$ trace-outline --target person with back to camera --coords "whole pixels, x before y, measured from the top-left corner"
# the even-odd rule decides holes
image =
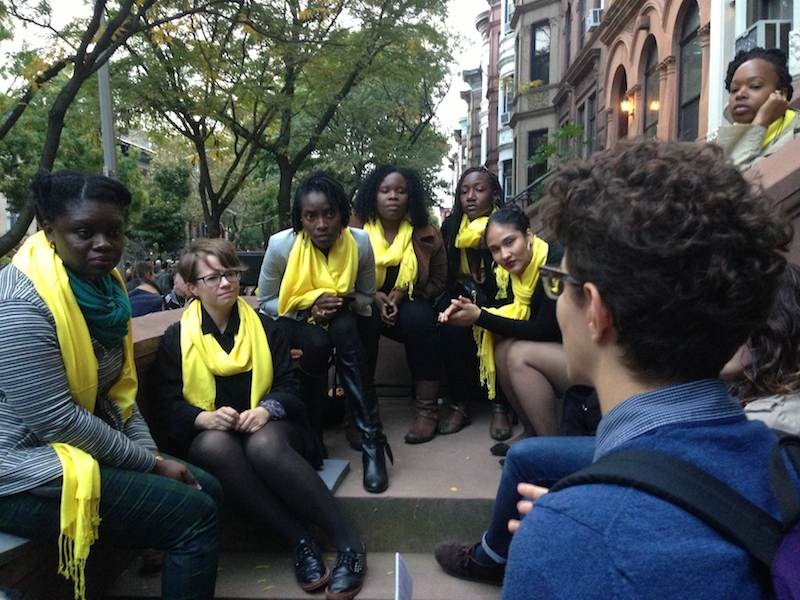
[[[555,314],[555,302],[547,296],[541,282],[540,267],[546,264],[557,264],[563,254],[557,245],[549,244],[532,233],[528,219],[517,207],[506,207],[495,212],[489,217],[485,232],[486,244],[498,268],[508,273],[513,291],[513,302],[498,308],[481,308],[464,296],[451,300],[451,305],[439,315],[440,322],[472,329],[478,342],[481,381],[486,387],[490,400],[496,397],[497,379],[524,426],[523,437],[534,435],[545,436],[559,435],[558,400],[569,384],[566,374],[566,361],[561,343],[561,336]]]
[[[306,402],[311,403],[312,409],[326,398],[328,364],[334,348],[337,373],[341,381],[354,423],[361,435],[361,443],[364,489],[372,494],[386,491],[389,483],[384,454],[393,458],[379,419],[378,402],[364,349],[359,336],[356,315],[369,318],[375,291],[375,264],[367,232],[347,227],[350,215],[349,202],[342,186],[326,173],[317,172],[302,182],[295,192],[291,212],[292,227],[271,236],[262,265],[258,285],[261,311],[274,318],[288,331],[291,347],[300,350],[299,369]]]
[[[163,336],[156,366],[160,393],[159,412],[170,440],[179,452],[217,476],[226,492],[244,511],[244,517],[276,533],[294,549],[296,578],[307,593],[327,586],[328,599],[351,600],[360,590],[366,570],[366,555],[358,534],[342,515],[332,495],[314,470],[321,465],[321,456],[315,435],[308,427],[303,403],[298,394],[291,367],[288,345],[276,322],[256,312],[239,295],[241,273],[245,270],[229,240],[203,239],[190,243],[179,262],[179,271],[195,300],[184,312],[180,321],[170,326]],[[332,574],[307,528],[312,522],[330,536],[338,551],[338,561]]]
[[[405,344],[407,361],[414,381],[415,419],[405,437],[406,444],[425,443],[434,437],[438,424],[438,394],[441,371],[441,352],[439,331],[432,302],[444,291],[446,275],[446,258],[439,230],[429,224],[424,188],[417,173],[412,170],[388,165],[382,165],[375,168],[360,186],[356,199],[351,226],[363,228],[369,235],[376,262],[376,290],[372,318],[362,321],[366,347],[373,376],[378,356],[378,342],[381,334]]]
[[[164,301],[160,291],[154,282],[154,272],[152,264],[148,261],[137,261],[133,267],[131,280],[128,284],[129,296],[132,308],[132,316],[137,317],[156,312],[162,311],[164,307]]]
[[[727,112],[734,124],[721,126],[712,140],[722,147],[732,162],[743,170],[749,168],[759,159],[773,153],[796,137],[800,131],[800,119],[796,111],[788,108],[793,93],[792,78],[788,71],[786,54],[778,49],[754,48],[748,51],[740,51],[729,64],[724,85],[729,94]]]
[[[74,580],[76,598],[85,596],[83,569],[91,544],[98,537],[117,546],[166,549],[161,590],[163,599],[211,599],[214,595],[218,553],[217,504],[222,498],[219,483],[210,475],[160,454],[136,406],[137,378],[134,364],[130,306],[121,277],[115,270],[123,252],[125,213],[132,196],[121,183],[99,175],[67,170],[37,175],[32,186],[38,220],[44,229],[28,238],[13,258],[12,265],[0,271],[0,520],[0,530],[27,537],[59,539],[60,572]]]
[[[441,228],[448,264],[446,289],[436,308],[441,312],[448,308],[452,300],[461,297],[469,298],[479,306],[491,307],[509,303],[507,279],[497,282],[491,254],[482,241],[489,215],[502,205],[503,191],[496,175],[484,167],[473,167],[464,171],[456,186],[453,212],[444,221]],[[470,423],[469,406],[487,398],[480,384],[476,344],[471,329],[445,324],[441,327],[442,353],[451,399],[448,412],[440,417],[439,434],[457,433]],[[507,405],[501,398],[492,403],[491,438],[498,440],[508,439],[512,432]]]
[[[687,462],[735,490],[775,519],[782,519],[771,485],[770,457],[778,442],[776,434],[759,421],[749,421],[718,376],[723,366],[769,314],[786,261],[783,255],[792,233],[769,209],[761,196],[713,144],[678,144],[650,140],[624,142],[587,159],[561,165],[545,193],[544,219],[566,250],[560,269],[542,268],[546,286],[558,294],[557,308],[570,379],[596,388],[603,416],[596,434],[595,462],[607,464],[619,453],[654,451]],[[578,483],[555,492],[533,486],[520,486],[520,492],[536,501],[534,510],[525,504],[510,547],[502,598],[575,598],[763,598],[766,589],[754,557],[692,514],[663,498],[624,484]],[[790,484],[797,488],[797,472],[787,463],[793,477]]]

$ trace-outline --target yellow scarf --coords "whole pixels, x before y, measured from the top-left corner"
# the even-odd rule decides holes
[[[479,248],[486,227],[488,223],[488,216],[480,217],[470,221],[467,215],[463,214],[455,241],[455,246],[460,249],[460,274],[463,276],[470,276],[470,270],[466,250]]]
[[[250,390],[250,407],[255,408],[270,389],[273,381],[273,363],[266,335],[259,317],[240,296],[237,301],[240,324],[234,338],[234,345],[230,354],[224,351],[212,334],[202,334],[202,304],[198,301],[192,302],[182,315],[180,337],[183,384],[182,393],[187,402],[206,411],[215,411],[216,389],[215,376],[227,377],[252,370],[252,382]]]
[[[329,251],[327,258],[319,249],[314,246],[309,236],[303,231],[298,234],[288,258],[279,293],[279,316],[295,310],[302,310],[310,308],[321,294],[328,293],[342,296],[353,290],[358,270],[358,246],[349,228],[344,228],[340,236]]]
[[[521,320],[527,320],[530,316],[530,304],[539,276],[539,267],[545,263],[548,255],[549,247],[547,243],[538,237],[534,236],[532,258],[521,277],[510,274],[514,299],[513,303],[497,308],[485,308],[489,312],[507,318]],[[475,325],[473,331],[478,350],[480,381],[486,385],[489,399],[494,399],[496,395],[496,371],[494,359],[494,343],[492,333],[482,327]]]
[[[783,132],[791,123],[797,113],[791,109],[787,109],[783,117],[777,119],[770,124],[765,134],[765,136],[762,142],[762,149],[766,148],[770,143],[783,133]]]
[[[418,263],[412,241],[413,227],[410,222],[404,220],[401,224],[396,236],[390,246],[386,240],[383,227],[380,219],[374,219],[364,224],[364,230],[368,233],[375,258],[376,289],[380,290],[385,282],[387,267],[400,265],[394,289],[407,291],[409,298],[413,298],[413,287],[418,275]]]
[[[70,286],[68,276],[61,260],[50,245],[44,232],[40,231],[26,240],[13,259],[13,264],[31,280],[36,290],[52,314],[70,393],[74,402],[90,412],[94,413],[98,384],[98,363],[93,349],[88,327]],[[97,537],[97,530],[99,523],[100,476],[98,463],[92,456],[80,449],[61,443],[53,443],[53,448],[61,462],[63,474],[59,544],[59,573],[73,580],[76,599],[85,597],[84,567],[91,545]],[[117,404],[125,421],[131,416],[136,401],[137,379],[133,353],[132,328],[129,321],[127,334],[123,342],[124,359],[120,376],[108,392],[109,398]],[[124,290],[124,282],[116,269],[111,273]]]

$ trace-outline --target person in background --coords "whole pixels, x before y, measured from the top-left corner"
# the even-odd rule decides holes
[[[311,432],[292,372],[288,345],[277,323],[252,309],[239,295],[241,273],[245,271],[230,241],[219,239],[200,239],[190,244],[179,261],[179,270],[195,300],[184,312],[179,322],[170,326],[162,337],[157,364],[160,421],[166,425],[171,446],[218,477],[228,498],[244,511],[245,518],[278,535],[294,550],[296,578],[304,591],[311,592],[327,586],[328,598],[350,600],[360,591],[366,571],[366,554],[358,533],[344,518],[334,498],[314,469],[321,466],[321,456],[315,435]],[[314,524],[330,537],[339,554],[333,573],[326,565],[308,525]]]
[[[172,260],[166,260],[166,266],[155,276],[155,284],[160,293],[165,296],[172,290],[174,283],[175,266]]]
[[[452,300],[464,297],[481,307],[494,307],[509,303],[508,280],[497,282],[491,254],[483,242],[484,234],[489,215],[502,205],[503,191],[496,175],[484,167],[472,167],[464,171],[456,186],[453,212],[444,221],[441,228],[448,264],[446,290],[436,306],[439,313],[449,308]],[[442,352],[451,402],[440,419],[439,434],[455,434],[470,423],[469,405],[488,400],[479,380],[479,364],[474,336],[469,328],[445,324],[441,326]],[[500,396],[492,404],[492,419],[489,433],[494,440],[505,440],[511,436],[512,430],[507,403]]]
[[[447,270],[445,253],[439,230],[429,224],[425,193],[418,174],[412,170],[389,165],[380,165],[370,173],[359,188],[350,225],[365,230],[369,235],[376,262],[376,288],[372,317],[361,321],[371,371],[374,377],[380,336],[384,335],[404,344],[407,359],[414,383],[415,419],[405,437],[406,443],[415,444],[430,441],[435,435],[438,424],[438,394],[441,371],[441,352],[439,331],[432,302],[444,291]]]
[[[131,201],[130,192],[116,180],[83,172],[66,170],[36,175],[32,188],[38,220],[43,229],[28,239],[14,256],[12,265],[0,271],[0,479],[0,530],[20,536],[59,541],[60,572],[74,580],[76,598],[84,596],[84,565],[93,541],[97,538],[124,547],[165,549],[160,597],[169,600],[213,599],[217,572],[219,483],[205,472],[160,454],[136,405],[137,377],[133,354],[131,313],[123,282],[116,270],[124,248],[125,212]]]
[[[321,403],[327,400],[327,379],[329,364],[334,348],[337,374],[341,381],[354,423],[361,435],[361,444],[364,489],[371,493],[381,493],[388,488],[389,482],[384,455],[392,456],[379,416],[378,402],[365,351],[358,332],[357,316],[370,317],[375,290],[375,262],[367,233],[347,226],[350,216],[350,204],[341,184],[324,172],[317,172],[302,182],[295,192],[291,212],[292,227],[271,236],[261,268],[258,287],[261,311],[277,320],[287,331],[291,347],[300,351],[298,366],[306,400],[311,406],[314,414],[320,414]],[[316,419],[317,428],[321,438],[321,426]]]
[[[139,261],[134,264],[132,272],[132,280],[128,283],[129,297],[132,308],[132,317],[142,316],[154,312],[162,311],[164,307],[163,299],[159,290],[154,282],[154,273],[152,265],[149,261]]]
[[[724,85],[729,94],[727,113],[734,123],[719,128],[713,141],[720,145],[733,164],[744,170],[753,165],[758,159],[771,154],[796,137],[800,131],[800,119],[797,112],[788,108],[793,93],[792,78],[788,71],[786,54],[781,49],[766,49],[757,47],[747,51],[740,51],[729,64]]]
[[[735,490],[775,518],[781,518],[770,484],[769,462],[778,437],[761,422],[749,420],[718,377],[723,365],[768,317],[787,260],[783,256],[792,233],[716,145],[636,140],[594,154],[587,160],[562,164],[548,186],[543,207],[545,221],[566,250],[560,269],[542,268],[546,287],[558,296],[557,311],[571,381],[596,388],[603,416],[597,430],[594,461],[627,449],[655,450],[684,459]],[[610,589],[623,598],[646,595],[655,598],[763,598],[763,582],[749,553],[686,511],[661,498],[626,485],[594,484],[573,486],[554,493],[532,486],[523,488],[536,507],[523,518],[510,544],[502,598],[607,598]]]
[[[179,272],[176,272],[174,276],[174,283],[171,291],[166,296],[164,300],[165,306],[165,310],[171,310],[183,307],[192,296],[185,281]]]

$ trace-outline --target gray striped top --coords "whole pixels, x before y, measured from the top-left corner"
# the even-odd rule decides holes
[[[131,418],[123,423],[118,407],[105,396],[121,370],[123,355],[122,348],[107,350],[93,338],[93,348],[98,361],[98,395],[94,415],[72,401],[57,339],[54,318],[28,278],[12,264],[0,270],[0,496],[9,495],[34,488],[62,476],[60,461],[49,443],[62,442],[83,449],[105,465],[139,471],[150,471],[156,463],[151,451],[157,449],[145,422],[136,408]]]

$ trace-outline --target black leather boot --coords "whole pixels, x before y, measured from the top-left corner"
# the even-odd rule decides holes
[[[382,434],[376,435],[364,434],[362,440],[363,488],[370,493],[383,493],[388,487],[388,475],[384,455],[388,456],[393,465],[393,455],[384,435]]]

